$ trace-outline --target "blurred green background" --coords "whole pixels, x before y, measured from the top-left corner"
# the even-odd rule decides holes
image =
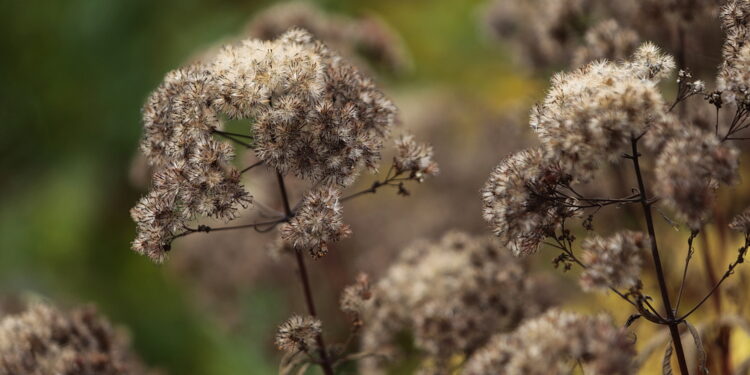
[[[244,297],[243,319],[254,322],[239,334],[230,335],[216,327],[216,322],[189,303],[192,292],[166,271],[128,249],[135,232],[128,211],[143,192],[129,184],[128,173],[141,131],[139,107],[166,72],[183,64],[192,54],[238,33],[256,11],[272,4],[268,1],[126,0],[68,0],[64,1],[7,1],[0,5],[0,115],[2,119],[0,205],[0,295],[34,292],[66,306],[92,302],[114,321],[130,327],[136,348],[146,362],[174,374],[262,374],[275,372],[277,355],[259,328],[276,325],[285,302],[275,295],[273,288],[262,288]],[[461,96],[473,98],[499,108],[511,98],[528,95],[527,81],[515,75],[502,49],[483,40],[477,22],[479,0],[383,0],[368,2],[338,0],[319,2],[323,9],[353,15],[373,12],[383,17],[403,37],[415,67],[404,75],[380,77],[388,94],[405,89],[440,87]]]

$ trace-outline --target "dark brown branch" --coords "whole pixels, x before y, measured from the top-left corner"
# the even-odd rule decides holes
[[[693,241],[699,233],[698,231],[693,231],[688,239],[688,250],[686,255],[684,267],[681,281],[678,294],[677,300],[675,305],[674,310],[676,314],[679,309],[684,291],[684,287],[686,282],[687,273],[689,266],[691,260],[694,253]]]
[[[651,244],[651,251],[661,295],[667,319],[669,323],[668,325],[673,342],[675,352],[682,375],[689,375],[689,371],[687,365],[678,327],[678,321],[674,320],[674,314],[671,305],[659,253],[651,209],[639,163],[638,141],[634,136],[631,140],[632,150],[632,161],[637,180],[644,215]]]
[[[304,256],[300,250],[295,250],[296,259],[299,271],[308,311],[312,317],[317,317],[316,309],[313,298],[309,279],[304,259]],[[335,375],[322,334],[320,333],[316,336],[316,340],[319,347],[318,349],[321,360],[320,365],[326,375]],[[276,175],[286,215],[290,218],[293,214],[290,205],[283,176],[277,169]]]
[[[255,163],[254,163],[249,166],[245,168],[240,171],[240,174],[242,174],[258,166],[263,164],[263,161],[259,161]]]

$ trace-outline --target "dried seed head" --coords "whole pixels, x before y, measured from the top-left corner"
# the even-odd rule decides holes
[[[483,345],[492,333],[510,330],[525,316],[532,316],[545,309],[536,299],[537,294],[532,292],[533,284],[520,261],[515,258],[494,239],[473,237],[460,232],[450,232],[437,242],[418,241],[404,250],[382,279],[373,286],[373,300],[364,317],[366,323],[363,327],[362,344],[364,350],[382,352],[393,346],[399,333],[406,330],[412,333],[417,347],[432,360],[442,363],[453,355],[464,355]],[[373,359],[362,363],[361,371],[378,369],[383,364]]]
[[[667,141],[656,161],[655,172],[656,180],[655,191],[669,206],[677,211],[681,218],[693,229],[699,228],[712,204],[714,192],[718,183],[731,184],[737,181],[738,151],[732,147],[721,142],[712,132],[702,131],[696,128],[686,128],[681,135]]]
[[[607,290],[611,287],[628,289],[629,288],[638,285],[642,263],[642,254],[650,239],[642,233],[629,231],[619,233],[607,238],[596,236],[588,238],[583,242],[582,247],[584,251],[582,258],[587,267],[581,275],[580,283],[584,290]]]
[[[552,310],[542,316],[525,321],[519,328],[510,333],[497,335],[483,348],[479,350],[467,360],[463,374],[474,375],[497,373],[519,375],[565,374],[570,372],[571,362],[580,362],[586,373],[601,374],[636,374],[634,341],[623,328],[615,327],[607,315],[588,316]]]
[[[357,277],[357,281],[355,284],[347,286],[343,291],[340,300],[340,309],[349,316],[355,326],[360,326],[363,324],[362,319],[362,315],[368,304],[372,299],[372,293],[369,281],[368,274],[360,273]]]
[[[280,325],[277,332],[275,342],[277,347],[281,350],[291,353],[302,351],[306,352],[317,347],[316,337],[322,333],[322,323],[317,319],[311,316],[305,316],[295,315]]]
[[[0,320],[0,374],[24,374],[35,375],[58,374],[90,374],[113,375],[143,374],[152,373],[143,366],[130,348],[128,337],[122,332],[112,327],[108,321],[97,314],[94,308],[84,308],[66,312],[60,311],[50,305],[38,302],[30,305],[21,314],[8,316]]]
[[[750,208],[746,208],[743,212],[735,216],[730,223],[729,226],[731,229],[745,234],[750,234]]]
[[[313,257],[317,258],[325,255],[328,251],[328,244],[348,237],[351,233],[350,227],[342,222],[342,209],[339,200],[340,193],[336,188],[329,186],[323,186],[308,193],[305,197],[301,206],[291,220],[280,228],[282,239],[298,250],[308,250]]]
[[[532,149],[511,155],[497,166],[490,176],[482,191],[484,205],[483,216],[504,245],[510,249],[516,256],[528,255],[536,251],[540,242],[553,233],[563,217],[569,216],[572,212],[558,200],[546,198],[561,184],[569,182],[571,178],[557,164],[546,161],[541,149]]]
[[[397,155],[394,159],[394,164],[398,173],[409,173],[420,181],[426,176],[433,176],[439,173],[439,168],[437,164],[433,159],[433,150],[430,145],[422,143],[417,143],[412,135],[404,135],[396,140]]]

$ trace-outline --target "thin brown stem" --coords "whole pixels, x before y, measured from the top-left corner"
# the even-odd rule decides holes
[[[651,251],[661,295],[676,355],[680,369],[682,375],[689,375],[689,371],[687,365],[678,327],[679,322],[674,319],[674,313],[670,301],[668,291],[659,253],[651,209],[646,189],[639,162],[638,141],[634,136],[631,140],[633,165],[636,176],[644,215],[651,244]]]
[[[309,279],[303,255],[300,250],[296,250],[295,254],[308,310],[311,316],[317,317],[316,309],[313,298]],[[321,360],[320,365],[326,375],[335,375],[322,334],[319,333],[316,337],[316,341],[318,345],[318,349]],[[287,216],[291,217],[293,213],[291,209],[283,175],[277,170],[277,177],[279,188],[281,194],[285,212]]]

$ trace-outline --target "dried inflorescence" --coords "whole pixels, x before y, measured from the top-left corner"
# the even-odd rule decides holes
[[[395,121],[395,107],[374,85],[372,81],[304,31],[293,29],[274,41],[247,40],[225,47],[214,56],[168,74],[161,86],[152,94],[143,109],[144,133],[141,148],[155,170],[152,190],[130,211],[138,226],[138,235],[133,244],[133,249],[159,262],[164,259],[172,240],[188,229],[187,224],[198,217],[213,217],[225,220],[233,219],[240,208],[251,204],[251,197],[240,183],[241,173],[231,166],[233,147],[217,137],[222,137],[251,148],[264,164],[284,174],[288,173],[325,185],[350,185],[362,167],[376,169],[384,140]],[[221,132],[221,116],[253,120],[247,136]]]
[[[637,33],[631,29],[620,25],[615,19],[607,19],[593,26],[587,30],[584,36],[584,44],[578,47],[575,52],[572,59],[572,66],[582,66],[593,61],[607,59],[617,61],[626,59],[636,48],[639,42],[639,38]]]
[[[342,214],[342,208],[339,202],[339,191],[335,188],[328,186],[323,186],[309,192],[305,197],[301,206],[289,222],[284,224],[280,229],[282,239],[298,250],[308,250],[313,257],[317,258],[327,254],[329,243],[338,241],[349,236],[351,232],[349,226],[343,223]]]
[[[300,352],[308,352],[317,347],[316,337],[322,333],[322,323],[317,319],[311,316],[306,316],[294,315],[278,327],[275,342],[277,347],[281,350],[291,353]]]
[[[490,225],[493,231],[501,240],[504,246],[508,247],[516,256],[528,255],[536,251],[541,241],[552,234],[563,218],[572,214],[565,201],[550,198],[558,187],[570,182],[571,176],[564,172],[558,164],[546,160],[543,151],[539,149],[532,149],[514,154],[502,161],[493,171],[482,192],[484,206],[483,213],[484,218]]]
[[[433,176],[439,174],[439,168],[437,164],[433,159],[433,150],[430,145],[423,143],[417,143],[412,135],[405,135],[395,140],[397,154],[394,159],[394,164],[397,174],[408,173],[413,177],[420,181],[426,176]]]
[[[519,328],[510,333],[497,335],[485,346],[469,358],[462,373],[469,375],[495,374],[528,375],[567,374],[576,363],[580,363],[586,374],[636,374],[634,341],[624,329],[615,327],[607,315],[588,316],[554,310],[536,318],[525,321]]]
[[[533,280],[527,276],[524,267],[494,240],[474,237],[458,232],[451,232],[435,243],[422,241],[415,243],[403,251],[384,277],[373,286],[373,300],[371,309],[365,313],[365,323],[362,341],[363,351],[383,354],[394,344],[398,333],[405,330],[412,332],[417,347],[428,355],[432,361],[443,365],[453,354],[466,354],[481,346],[494,333],[510,330],[524,317],[536,314],[545,308],[530,291],[533,286]],[[383,364],[373,359],[362,362],[361,371],[365,373],[377,373]]]
[[[142,365],[129,346],[129,339],[124,333],[112,327],[108,321],[97,314],[93,308],[84,308],[67,312],[63,312],[50,305],[38,302],[30,305],[22,312],[17,315],[11,315],[0,320],[0,374],[25,374],[29,375],[74,374],[118,375],[151,373]]]
[[[570,63],[576,66],[598,59],[616,60],[628,56],[639,39],[656,40],[670,51],[715,51],[719,36],[715,27],[714,16],[718,9],[719,2],[712,0],[696,0],[684,5],[674,0],[604,1],[578,0],[492,0],[484,12],[485,24],[495,36],[511,43],[516,55],[522,57],[526,64],[542,69]],[[690,58],[690,65],[702,73],[713,70],[713,63],[705,63],[703,58],[691,58],[691,52],[686,52]],[[679,28],[683,30],[683,36],[663,31]]]
[[[368,275],[361,272],[357,277],[356,283],[348,286],[342,292],[340,300],[340,307],[343,312],[349,316],[354,326],[357,327],[363,324],[362,316],[366,309],[370,307],[373,295]]]
[[[699,229],[712,204],[714,192],[719,183],[731,184],[737,181],[738,158],[739,153],[735,148],[721,142],[713,133],[700,130],[696,128],[686,128],[681,135],[667,141],[656,161],[655,171],[656,181],[655,190],[658,195],[666,199],[667,204],[678,212],[683,220],[693,229]]]
[[[717,80],[717,88],[722,91],[729,101],[735,101],[739,104],[747,104],[750,85],[750,46],[747,42],[750,38],[750,32],[748,28],[748,20],[750,16],[750,3],[746,0],[730,0],[721,8],[720,15],[723,29],[726,35],[722,51],[723,62],[719,69]]]
[[[375,16],[368,15],[361,17],[355,18],[329,13],[309,2],[294,1],[273,5],[255,15],[248,25],[248,34],[252,37],[267,40],[273,40],[284,34],[289,28],[298,27],[304,29],[320,40],[349,58],[360,56],[372,64],[395,72],[399,72],[407,68],[410,62],[403,43],[398,34],[392,30],[390,26]]]
[[[587,266],[581,275],[580,282],[583,290],[607,290],[611,288],[623,288],[628,289],[639,284],[640,273],[643,262],[642,258],[643,252],[649,241],[648,237],[642,233],[626,231],[617,233],[612,236],[605,238],[598,236],[589,237],[582,244],[583,253],[582,260]]]
[[[746,208],[743,212],[735,216],[730,223],[729,226],[731,229],[745,234],[750,234],[750,208]]]
[[[498,0],[490,3],[488,8],[483,12],[491,32],[500,38],[506,39],[512,37],[517,38],[519,49],[528,61],[538,66],[542,66],[567,60],[574,49],[580,33],[578,26],[586,14],[586,10],[593,5],[590,0],[540,0],[526,1]]]
[[[658,81],[668,75],[675,66],[672,58],[659,52],[653,44],[645,43],[634,54],[631,60],[619,64],[607,62],[595,62],[570,73],[559,73],[552,78],[552,85],[544,102],[533,109],[531,115],[531,125],[541,140],[549,158],[560,161],[566,170],[575,170],[575,177],[582,181],[588,180],[599,166],[600,160],[618,160],[625,151],[629,150],[632,137],[638,136],[649,128],[661,127],[670,122],[664,100],[657,86]]]

